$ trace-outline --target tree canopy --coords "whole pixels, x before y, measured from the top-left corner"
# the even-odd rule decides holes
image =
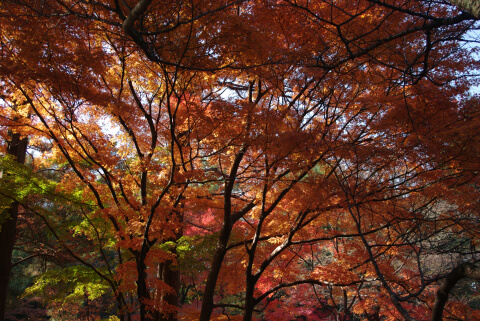
[[[480,136],[480,104],[474,89],[478,84],[477,17],[447,2],[426,0],[322,0],[193,0],[187,1],[117,0],[101,1],[79,0],[3,0],[0,5],[0,110],[1,160],[0,227],[12,244],[1,258],[12,268],[11,281],[20,276],[27,278],[15,297],[11,294],[4,314],[7,320],[36,317],[57,320],[201,320],[403,320],[480,319],[478,299],[480,220],[479,206]],[[13,156],[12,146],[29,141],[21,162]],[[2,293],[13,292],[0,284]],[[15,302],[23,300],[23,310]]]

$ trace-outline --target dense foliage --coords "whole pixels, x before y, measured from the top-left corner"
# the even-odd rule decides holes
[[[188,1],[116,0],[5,0],[0,3],[0,110],[1,160],[0,223],[6,239],[17,239],[14,247],[3,246],[0,257],[11,270],[10,291],[1,283],[3,293],[9,292],[5,319],[98,320],[403,320],[480,319],[478,300],[480,221],[479,204],[480,120],[479,98],[472,89],[477,84],[476,17],[446,2],[426,0],[292,0],[192,0]],[[16,148],[28,139],[28,149]]]

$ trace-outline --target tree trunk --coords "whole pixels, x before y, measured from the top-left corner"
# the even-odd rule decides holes
[[[158,269],[158,273],[157,277],[164,282],[173,289],[173,292],[169,292],[161,291],[163,292],[158,294],[162,297],[160,297],[160,307],[167,307],[168,310],[175,309],[175,311],[168,313],[162,313],[162,311],[155,311],[155,321],[178,321],[178,311],[176,310],[179,306],[180,270],[175,266],[174,267],[173,261],[169,260],[170,261],[164,262],[159,264]]]
[[[223,226],[221,231],[215,253],[212,260],[212,264],[207,280],[204,292],[201,311],[199,321],[209,321],[212,313],[214,309],[214,297],[217,280],[222,266],[223,260],[226,254],[227,245],[230,235],[232,229],[231,225]]]
[[[138,277],[136,282],[137,286],[137,293],[140,309],[140,321],[153,321],[151,315],[147,309],[146,301],[150,301],[150,293],[147,287],[147,283],[146,281],[147,277],[145,260],[146,256],[146,251],[141,251],[136,255],[136,259],[137,271]]]
[[[442,321],[442,316],[445,305],[448,299],[449,294],[455,285],[458,281],[464,278],[469,278],[477,280],[480,280],[480,268],[476,266],[472,263],[465,263],[458,266],[449,273],[441,283],[436,295],[432,313],[431,321]]]
[[[11,270],[11,261],[13,249],[15,241],[16,227],[19,205],[17,202],[13,202],[8,210],[8,216],[5,221],[1,226],[0,235],[0,314],[0,321],[4,320],[6,305],[6,301],[9,278]],[[15,133],[11,135],[11,139],[8,143],[7,152],[8,155],[12,155],[17,162],[21,164],[25,164],[26,153],[28,141],[27,137],[21,138],[20,134]]]
[[[247,274],[246,282],[245,303],[245,308],[244,312],[243,321],[251,321],[253,317],[254,307],[255,309],[254,298],[254,294],[255,286],[257,282],[257,278],[250,274]]]

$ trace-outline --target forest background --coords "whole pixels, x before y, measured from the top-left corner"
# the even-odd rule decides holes
[[[480,116],[479,95],[471,91],[478,83],[477,16],[475,1],[460,5],[466,12],[446,1],[420,0],[168,0],[47,0],[39,1],[7,0],[0,1],[0,126],[1,170],[0,193],[0,318],[7,320],[165,320],[479,320],[479,217]]]

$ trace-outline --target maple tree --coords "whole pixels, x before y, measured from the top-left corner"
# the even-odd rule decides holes
[[[41,297],[50,314],[65,313],[64,318],[88,317],[150,320],[295,319],[322,320],[375,319],[438,320],[444,312],[455,317],[478,317],[478,312],[457,299],[445,307],[446,298],[459,278],[477,278],[479,134],[479,99],[468,91],[477,81],[469,74],[478,67],[473,48],[467,46],[477,18],[448,4],[429,1],[178,1],[71,1],[49,0],[38,3],[17,0],[1,2],[2,136],[6,139],[28,137],[33,159],[29,169],[7,161],[9,173],[26,192],[14,194],[7,186],[0,195],[19,204],[22,222],[16,230],[22,252],[49,258],[47,269],[24,294]],[[30,219],[46,234],[36,247],[32,235],[23,232]]]

